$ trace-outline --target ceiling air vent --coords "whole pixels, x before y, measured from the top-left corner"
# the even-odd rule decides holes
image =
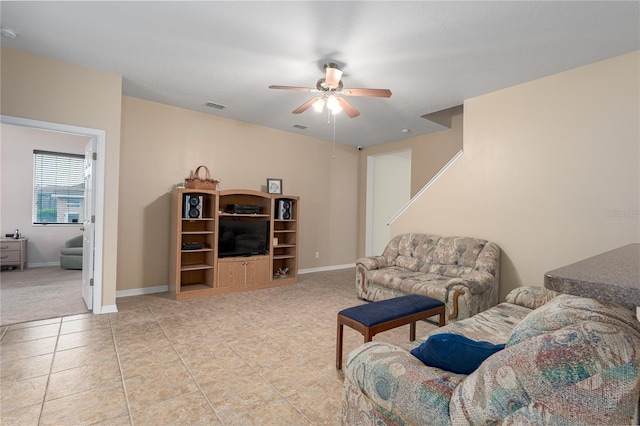
[[[300,124],[294,124],[290,127],[301,130],[305,130],[309,127],[308,126]]]
[[[226,108],[226,106],[221,104],[218,104],[213,102],[207,101],[205,105],[209,107],[221,110]]]

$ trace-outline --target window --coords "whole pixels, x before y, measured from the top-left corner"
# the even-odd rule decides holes
[[[34,224],[68,224],[81,223],[84,216],[84,156],[82,155],[34,150],[34,172],[33,209],[32,220]]]

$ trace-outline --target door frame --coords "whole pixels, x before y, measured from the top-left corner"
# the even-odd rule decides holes
[[[93,246],[94,258],[93,314],[98,314],[102,313],[102,283],[104,228],[104,203],[105,167],[106,163],[105,152],[106,132],[103,130],[56,123],[10,116],[0,115],[0,122],[7,124],[45,130],[76,134],[90,137],[92,143],[96,147],[97,159],[94,164],[96,169],[93,174],[93,193],[95,213],[96,217],[95,222],[94,247]]]

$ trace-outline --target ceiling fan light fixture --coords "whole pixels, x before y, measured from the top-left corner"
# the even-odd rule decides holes
[[[325,100],[323,98],[319,98],[313,103],[313,107],[316,112],[322,112],[323,109],[325,104]]]
[[[338,110],[338,111],[342,109],[338,100],[336,96],[334,95],[329,95],[327,98],[326,103],[327,107],[332,111]]]

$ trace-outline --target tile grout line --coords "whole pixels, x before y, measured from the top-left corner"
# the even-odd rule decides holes
[[[56,341],[53,350],[52,356],[51,363],[49,367],[49,371],[47,375],[47,379],[45,387],[45,391],[42,398],[42,402],[40,406],[40,412],[38,418],[38,425],[42,424],[42,418],[44,411],[44,407],[47,395],[49,391],[49,386],[51,378],[53,366],[54,364],[59,340],[62,326],[62,317],[59,317],[60,321],[58,327],[58,331],[56,335]]]
[[[129,421],[130,425],[134,425],[131,407],[129,402],[129,398],[125,381],[120,357],[120,353],[118,349],[118,345],[115,336],[113,325],[111,321],[111,316],[109,316],[109,326],[116,356],[116,358],[120,375],[120,379],[122,384],[123,391],[127,408],[127,412],[129,416]]]

